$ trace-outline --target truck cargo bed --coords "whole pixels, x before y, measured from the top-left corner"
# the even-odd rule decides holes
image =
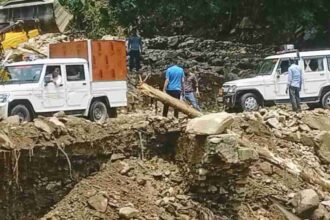
[[[125,41],[115,40],[88,40],[84,41],[68,42],[64,43],[52,44],[49,47],[49,58],[85,58],[88,62],[92,81],[111,81],[118,80],[125,81],[127,76],[126,59],[126,52]]]

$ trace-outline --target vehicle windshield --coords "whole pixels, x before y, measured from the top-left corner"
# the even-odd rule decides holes
[[[40,65],[30,65],[10,66],[4,68],[4,69],[0,70],[0,83],[3,84],[9,84],[34,83],[39,82],[39,81],[43,66],[43,65],[38,64]]]
[[[268,60],[264,60],[263,62],[259,67],[258,72],[257,70],[258,75],[271,75],[273,71],[278,60],[276,59],[266,59]]]

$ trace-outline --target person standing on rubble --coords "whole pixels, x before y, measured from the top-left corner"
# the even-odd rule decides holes
[[[185,80],[184,81],[184,95],[185,93],[184,99],[190,102],[191,104],[196,110],[201,111],[201,110],[197,102],[195,95],[195,93],[198,98],[199,96],[199,90],[198,81],[196,75],[190,72],[189,67],[188,65],[184,65]]]
[[[177,99],[180,99],[182,91],[184,97],[184,72],[183,68],[182,68],[177,65],[172,65],[166,70],[165,74],[165,78],[166,78],[164,83],[163,90],[165,92],[169,95]],[[164,104],[163,111],[163,117],[167,117],[169,106],[166,104]],[[174,108],[174,115],[177,119],[178,117],[178,110]]]
[[[129,64],[129,70],[131,71],[135,68],[137,72],[141,68],[140,63],[142,51],[142,39],[137,35],[137,31],[135,30],[132,31],[132,35],[128,40],[128,46]]]
[[[288,70],[288,81],[287,85],[286,94],[289,92],[290,99],[292,106],[293,111],[297,112],[301,112],[300,97],[300,93],[302,85],[302,80],[303,80],[302,76],[302,72],[301,68],[297,65],[297,60],[291,58],[289,59],[290,65],[290,66]]]

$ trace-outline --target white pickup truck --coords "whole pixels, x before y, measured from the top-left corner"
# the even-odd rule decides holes
[[[300,93],[301,101],[311,107],[317,107],[330,108],[330,50],[319,50],[321,51],[290,52],[266,57],[257,72],[257,77],[249,78],[226,82],[222,88],[223,99],[225,106],[229,109],[239,109],[247,111],[251,111],[258,110],[259,106],[271,105],[279,103],[289,103],[289,96],[286,92],[288,78],[289,58],[294,58],[298,59],[298,64],[301,68],[303,73],[303,78],[302,89]]]
[[[85,116],[94,121],[100,122],[104,122],[109,115],[116,116],[116,107],[126,106],[127,102],[126,96],[127,86],[125,80],[103,81],[93,81],[90,67],[86,59],[76,58],[64,58],[62,59],[44,59],[28,62],[19,62],[6,65],[5,70],[7,77],[0,80],[0,117],[3,118],[14,115],[18,115],[25,121],[30,121],[37,115],[48,114],[56,112],[63,111],[69,114]],[[56,80],[57,84],[52,81],[52,74],[55,69],[59,69],[60,79]]]

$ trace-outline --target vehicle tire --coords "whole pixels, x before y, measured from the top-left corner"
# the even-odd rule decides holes
[[[27,107],[23,104],[19,104],[15,106],[11,109],[10,114],[10,116],[18,115],[22,121],[27,121],[27,122],[32,120],[32,116],[31,112],[28,107]]]
[[[260,106],[259,105],[259,101],[256,95],[252,93],[247,93],[243,95],[240,100],[241,107],[243,111],[256,111],[258,110]]]
[[[330,109],[330,91],[326,93],[322,98],[322,107],[326,109]]]
[[[106,105],[101,101],[96,100],[96,101],[93,102],[90,108],[90,110],[89,117],[91,121],[94,121],[100,123],[104,123],[108,117],[108,111]]]

